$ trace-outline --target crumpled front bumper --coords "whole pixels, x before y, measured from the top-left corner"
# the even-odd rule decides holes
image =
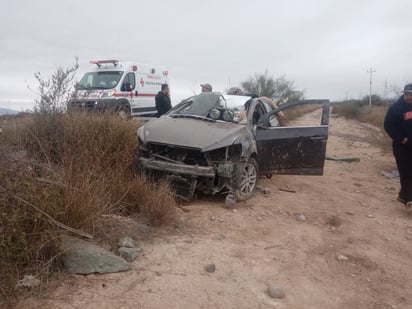
[[[181,175],[192,176],[204,177],[213,178],[217,175],[214,167],[195,166],[183,164],[179,164],[170,162],[162,161],[151,159],[143,158],[139,158],[140,162],[144,168],[150,170],[154,170],[168,173]]]

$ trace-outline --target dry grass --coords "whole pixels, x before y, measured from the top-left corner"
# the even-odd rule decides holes
[[[384,131],[384,120],[385,116],[388,106],[384,105],[375,105],[371,107],[365,104],[360,101],[350,101],[346,102],[338,103],[333,106],[332,113],[349,119],[355,119],[361,122],[371,124],[378,129],[378,134],[370,134],[370,142],[382,148],[384,151],[389,152],[391,149],[391,141],[388,135]]]
[[[173,219],[175,208],[175,199],[166,182],[150,183],[144,177],[134,175],[132,171],[134,156],[137,146],[136,131],[139,124],[134,121],[126,121],[112,115],[76,114],[52,114],[38,115],[0,122],[4,131],[0,136],[0,267],[0,299],[11,299],[16,292],[15,284],[27,273],[35,273],[40,269],[49,269],[49,260],[56,256],[58,245],[57,228],[39,212],[28,206],[30,204],[49,214],[54,219],[71,227],[93,233],[96,220],[104,214],[125,211],[134,212],[146,217],[151,224],[160,225]]]
[[[307,104],[305,105],[298,105],[296,106],[283,111],[284,116],[282,117],[281,121],[281,125],[286,125],[291,121],[292,121],[304,115],[312,112],[322,107],[320,106],[322,105],[314,104]]]

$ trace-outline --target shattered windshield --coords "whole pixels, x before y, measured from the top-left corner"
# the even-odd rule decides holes
[[[169,113],[170,116],[187,116],[208,117],[209,113],[212,109],[226,109],[226,102],[222,95],[218,93],[203,93],[196,96],[194,96],[184,101],[172,109]]]
[[[78,84],[77,87],[78,90],[109,89],[115,88],[118,84],[123,74],[123,71],[102,71],[100,72],[89,72],[85,74]]]

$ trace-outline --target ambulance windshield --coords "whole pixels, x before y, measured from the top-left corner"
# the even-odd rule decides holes
[[[115,88],[118,84],[123,74],[123,71],[101,71],[99,72],[89,72],[84,75],[80,81],[77,86],[77,90],[83,90],[104,89],[110,89]]]

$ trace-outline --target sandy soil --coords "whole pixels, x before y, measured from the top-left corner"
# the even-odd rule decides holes
[[[249,308],[412,308],[412,218],[395,199],[399,184],[378,174],[383,170],[393,170],[395,166],[391,155],[368,143],[369,136],[378,136],[377,131],[365,125],[339,118],[331,118],[328,155],[341,157],[354,156],[362,158],[360,163],[350,163],[327,161],[324,177],[286,176],[260,179],[260,186],[271,190],[270,194],[256,193],[253,198],[239,205],[236,210],[228,210],[222,207],[224,200],[220,198],[202,199],[184,207],[185,211],[179,210],[179,222],[174,226],[152,231],[149,238],[142,232],[135,232],[135,236],[144,253],[134,262],[132,271],[118,274],[67,277],[40,299],[29,299],[20,303],[19,308]],[[266,292],[269,285],[281,286],[286,293],[285,299],[271,299]],[[301,118],[298,123],[307,124],[320,115],[318,111]],[[215,273],[207,273],[204,266],[215,262]],[[297,221],[296,216],[302,214],[307,218],[304,222]],[[338,261],[337,255],[346,255],[348,261]],[[297,191],[293,193],[278,190],[286,188]]]

